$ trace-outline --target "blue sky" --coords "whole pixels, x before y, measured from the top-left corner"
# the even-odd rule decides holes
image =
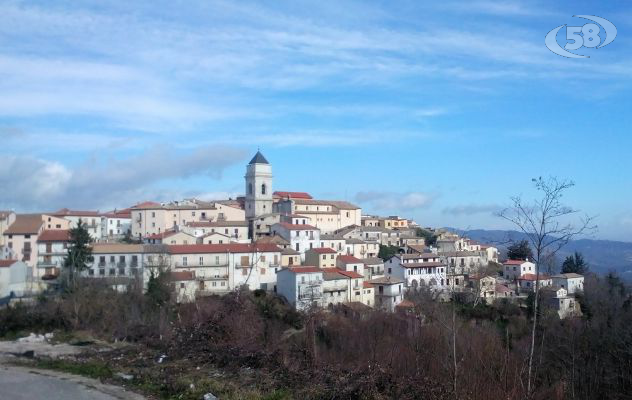
[[[189,1],[153,2],[4,2],[0,4],[0,207],[26,211],[71,207],[107,210],[145,200],[166,200],[192,196],[219,198],[243,193],[244,166],[259,146],[273,165],[275,189],[307,191],[320,198],[345,199],[360,204],[367,212],[405,215],[424,225],[481,228],[508,227],[492,213],[517,194],[531,196],[531,177],[553,175],[574,180],[577,186],[567,194],[566,203],[598,217],[598,237],[632,241],[632,184],[630,91],[632,74],[630,30],[632,11],[626,2],[589,2],[447,1],[321,2],[289,1],[269,2]],[[544,45],[544,35],[561,24],[582,25],[587,21],[571,17],[579,14],[598,15],[612,21],[619,31],[615,41],[602,49],[581,50],[591,58],[570,60],[551,53]]]

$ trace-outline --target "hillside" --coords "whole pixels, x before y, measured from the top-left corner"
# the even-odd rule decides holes
[[[561,263],[564,258],[576,251],[581,252],[591,267],[592,271],[600,274],[604,274],[610,271],[615,271],[627,279],[632,279],[632,243],[606,240],[580,239],[571,242],[558,253],[558,258]],[[478,229],[465,232],[450,228],[446,228],[463,234],[475,240],[485,243],[493,244],[502,249],[506,248],[507,239],[516,240],[521,240],[526,236],[518,231],[502,230],[486,230]]]

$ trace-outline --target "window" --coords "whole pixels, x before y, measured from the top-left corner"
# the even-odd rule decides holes
[[[25,237],[25,239],[30,239],[31,235],[29,234],[27,234],[23,237]]]
[[[153,219],[155,216],[155,212],[152,212],[152,215],[151,215]]]
[[[200,258],[199,256],[199,264],[200,266],[204,265],[203,259],[202,255]]]
[[[248,194],[252,195],[253,190],[252,183],[249,183],[248,186]]]
[[[182,261],[183,266],[187,266],[187,258],[185,255],[182,259],[183,263]]]
[[[180,288],[183,289],[185,288],[185,283],[180,283]]]
[[[241,266],[249,266],[250,262],[249,256],[241,256]]]
[[[261,194],[264,195],[266,194],[266,184],[262,184],[261,187]]]
[[[295,245],[296,251],[300,251],[300,247],[299,243],[296,243]]]

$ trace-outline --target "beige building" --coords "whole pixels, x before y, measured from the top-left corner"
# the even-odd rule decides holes
[[[289,214],[303,216],[309,218],[308,224],[316,227],[325,233],[332,233],[337,230],[348,226],[361,224],[361,208],[346,201],[337,201],[306,199],[296,199],[289,199],[281,200],[275,204],[276,211],[282,214]]]
[[[345,245],[346,243],[346,239],[340,235],[330,234],[320,234],[320,247],[334,249],[339,254],[346,254],[346,249]]]
[[[397,216],[388,216],[390,217],[380,218],[378,227],[379,226],[386,229],[401,229],[408,228],[408,220]]]
[[[316,266],[319,268],[332,268],[336,267],[336,259],[338,255],[334,249],[328,248],[313,248],[305,252],[305,265]]]
[[[188,223],[192,222],[209,221],[245,221],[245,212],[240,207],[238,203],[231,201],[224,201],[206,202],[194,199],[167,203],[144,202],[131,207],[132,231],[132,236],[141,238],[149,235],[161,233],[179,227],[184,226]]]
[[[249,241],[248,234],[248,229],[249,225],[247,221],[196,221],[194,222],[189,222],[182,227],[182,231],[186,232],[196,237],[201,237],[211,233],[219,233],[229,237],[232,242],[245,243]]]
[[[38,250],[37,261],[37,268],[35,275],[45,280],[50,279],[55,279],[60,276],[68,251],[68,245],[70,241],[69,230],[43,230],[39,235],[37,241]]]
[[[38,254],[37,240],[40,233],[45,229],[50,230],[60,229],[69,230],[70,221],[50,215],[44,214],[17,214],[14,221],[5,231],[3,235],[6,246],[13,258],[24,262],[30,267],[34,268],[37,266]]]
[[[143,241],[147,244],[167,244],[171,245],[188,244],[197,244],[198,238],[186,232],[182,231],[175,231],[171,230],[156,234],[150,235],[145,237]]]
[[[9,226],[15,221],[16,215],[13,211],[0,211],[0,247],[4,246],[5,242],[4,233]]]

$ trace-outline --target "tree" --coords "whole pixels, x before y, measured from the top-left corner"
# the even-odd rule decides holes
[[[508,247],[508,252],[507,257],[512,260],[522,260],[533,259],[533,253],[528,241],[527,240],[523,240],[513,244]]]
[[[437,236],[430,231],[422,228],[418,228],[415,230],[417,238],[418,237],[420,237],[424,238],[425,244],[426,246],[430,246],[435,244],[437,239]]]
[[[150,275],[148,280],[147,289],[145,294],[152,304],[159,306],[166,304],[171,299],[171,291],[169,279],[169,273],[163,269],[152,269],[150,271]]]
[[[379,250],[378,257],[385,261],[389,259],[393,256],[396,255],[399,250],[399,246],[394,246],[380,245]]]
[[[583,274],[587,272],[589,268],[588,264],[586,263],[582,254],[576,251],[573,255],[567,256],[562,265],[561,273],[572,273]]]
[[[88,263],[92,263],[93,259],[92,254],[92,250],[90,246],[92,239],[81,219],[80,219],[75,227],[69,230],[70,240],[66,256],[64,260],[64,267],[67,278],[66,285],[68,290],[73,291],[76,289],[77,279],[82,271],[88,269]]]
[[[576,224],[569,222],[579,211],[562,204],[561,200],[565,191],[573,187],[574,182],[566,180],[559,180],[554,177],[544,179],[540,177],[532,180],[539,197],[531,202],[526,202],[519,196],[511,197],[511,206],[504,209],[499,213],[500,217],[514,224],[526,236],[528,243],[534,250],[535,275],[536,275],[531,332],[531,340],[529,349],[527,373],[527,397],[532,398],[534,386],[533,379],[533,365],[538,318],[540,267],[576,236],[597,229],[592,223],[595,218],[587,216],[580,218]]]

